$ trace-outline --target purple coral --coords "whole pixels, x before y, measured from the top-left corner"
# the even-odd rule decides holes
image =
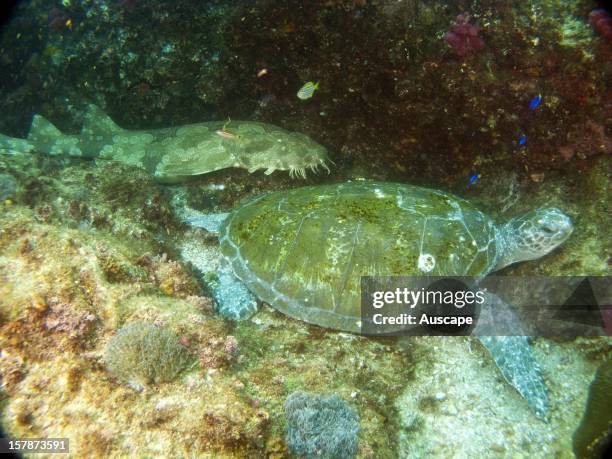
[[[590,13],[589,18],[589,22],[594,29],[602,36],[609,40],[612,40],[612,15],[607,11],[603,9],[595,9]]]
[[[481,27],[469,23],[470,17],[469,13],[462,13],[457,16],[449,31],[444,35],[444,39],[447,44],[452,47],[455,54],[460,57],[476,52],[484,48],[485,43],[478,35],[481,30]]]

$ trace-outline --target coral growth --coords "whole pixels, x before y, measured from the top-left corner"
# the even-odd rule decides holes
[[[2,391],[8,394],[12,394],[17,384],[23,379],[25,372],[25,368],[23,360],[19,354],[11,355],[11,353],[6,350],[0,350],[0,387]]]
[[[287,433],[286,440],[289,447],[296,455],[303,456],[309,459],[315,458],[338,459],[349,459],[356,456],[360,426],[358,412],[336,394],[327,396],[302,392],[295,392],[288,397],[285,403],[285,414],[287,418]]]
[[[589,15],[589,22],[594,29],[602,36],[609,40],[612,40],[612,15],[604,9],[597,9],[592,11]]]
[[[154,274],[160,289],[165,295],[185,298],[199,294],[199,288],[194,278],[182,264],[175,260],[170,260],[165,252],[160,256],[154,257],[151,261],[151,268]]]
[[[79,339],[88,335],[93,329],[96,316],[92,313],[84,311],[75,311],[73,305],[66,303],[56,297],[52,297],[47,300],[48,311],[43,323],[46,330],[54,332],[61,332],[65,333],[72,339]]]
[[[456,55],[460,57],[464,57],[475,52],[479,51],[484,48],[485,44],[483,40],[479,36],[481,29],[480,27],[469,23],[470,17],[469,13],[462,13],[457,16],[449,31],[444,36],[445,41],[453,50]]]
[[[199,357],[202,368],[209,369],[215,369],[227,366],[238,357],[238,344],[236,338],[233,336],[229,336],[222,338],[212,338],[199,350]]]
[[[171,331],[145,322],[135,322],[122,327],[107,345],[104,360],[110,372],[119,379],[136,388],[142,388],[145,384],[171,381],[183,370],[187,367],[190,357],[184,346],[180,344],[179,337]]]

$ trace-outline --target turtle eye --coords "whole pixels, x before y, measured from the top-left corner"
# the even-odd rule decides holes
[[[555,229],[547,225],[543,225],[545,226],[542,226],[542,231],[547,235],[552,235],[557,232],[556,231]]]

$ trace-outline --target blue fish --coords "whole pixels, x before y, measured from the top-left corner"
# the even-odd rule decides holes
[[[519,140],[518,143],[520,146],[524,145],[526,143],[527,137],[524,133]]]
[[[534,98],[531,102],[529,106],[529,109],[535,109],[539,104],[542,98],[541,94],[540,94]]]
[[[480,178],[481,174],[474,174],[470,176],[469,179],[468,185],[470,185],[474,183]]]

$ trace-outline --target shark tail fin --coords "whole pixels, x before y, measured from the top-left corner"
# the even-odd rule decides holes
[[[97,106],[93,104],[89,104],[84,115],[82,131],[83,134],[98,135],[107,135],[123,131],[123,129],[116,124],[112,119]]]
[[[63,135],[59,129],[41,115],[35,114],[33,118],[30,130],[27,139],[30,142],[35,145],[42,143],[48,143],[56,140]]]
[[[14,138],[1,134],[0,135],[0,154],[15,155],[22,153],[28,153],[34,150],[34,145],[26,139]]]

